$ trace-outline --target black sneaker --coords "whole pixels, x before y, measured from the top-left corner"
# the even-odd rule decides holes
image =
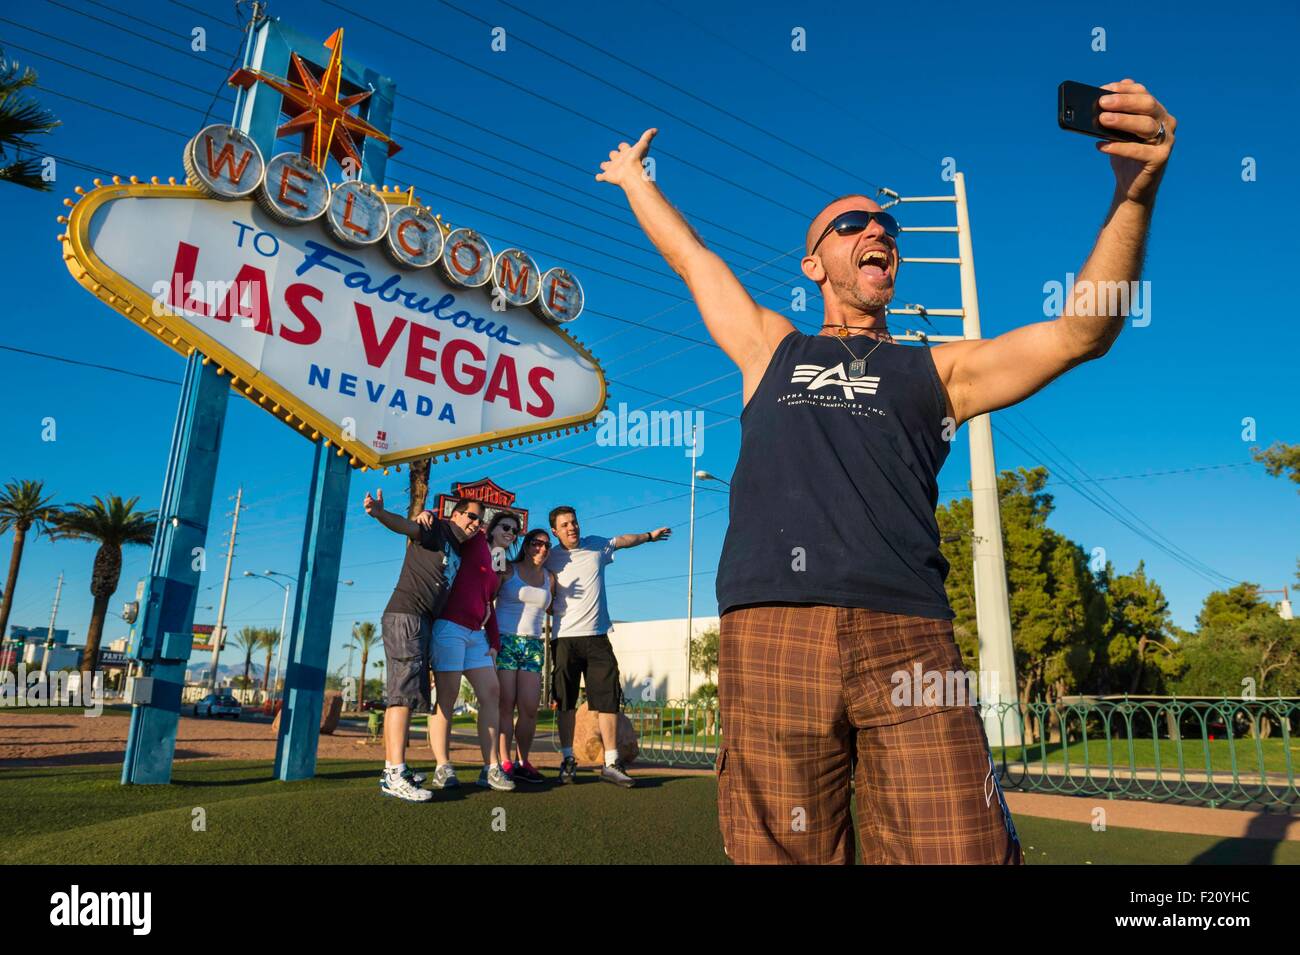
[[[609,782],[624,788],[634,788],[635,780],[627,773],[623,762],[619,760],[612,765],[606,765],[601,768],[599,775],[603,781]]]
[[[572,756],[564,757],[559,772],[559,780],[562,784],[566,784],[574,782],[576,777],[577,767],[576,759]]]
[[[515,762],[513,766],[512,778],[517,781],[532,784],[542,784],[545,780],[541,773],[527,761]]]

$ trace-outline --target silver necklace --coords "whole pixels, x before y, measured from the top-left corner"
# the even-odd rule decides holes
[[[835,336],[853,359],[849,365],[848,374],[850,378],[860,378],[865,376],[867,371],[867,360],[881,345],[885,343],[886,339],[879,339],[874,347],[861,358],[857,358],[844,340],[842,336]]]

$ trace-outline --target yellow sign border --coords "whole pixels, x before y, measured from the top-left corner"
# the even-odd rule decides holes
[[[471,437],[429,445],[385,455],[343,435],[343,429],[308,406],[302,406],[289,391],[169,309],[156,311],[154,298],[108,267],[94,252],[87,237],[94,212],[112,200],[137,197],[198,199],[220,203],[194,186],[135,182],[128,184],[99,185],[81,195],[68,214],[66,234],[62,236],[64,261],[75,280],[106,304],[185,357],[196,351],[218,363],[218,374],[230,374],[232,388],[313,441],[324,439],[326,447],[337,447],[337,455],[349,455],[351,464],[362,469],[379,468],[490,446],[507,446],[519,440],[558,435],[563,430],[587,427],[606,406],[608,391],[603,367],[585,346],[563,329],[541,319],[542,325],[593,365],[600,384],[599,400],[591,412],[548,421],[544,424],[477,434]],[[389,205],[412,205],[409,192],[378,192]]]

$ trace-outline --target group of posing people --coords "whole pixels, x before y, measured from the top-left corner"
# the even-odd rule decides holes
[[[617,756],[616,729],[622,698],[618,667],[608,636],[610,625],[603,575],[616,550],[668,538],[670,528],[609,538],[581,535],[575,509],[556,506],[548,516],[552,534],[539,527],[524,533],[517,513],[499,510],[486,525],[484,503],[460,499],[446,520],[426,510],[412,520],[385,510],[381,491],[365,497],[365,511],[386,527],[410,539],[396,586],[381,619],[386,660],[385,766],[380,783],[381,793],[417,803],[433,798],[424,783],[440,790],[460,785],[450,758],[451,713],[460,693],[462,675],[469,681],[477,700],[479,738],[484,763],[476,784],[499,791],[514,790],[517,782],[538,784],[545,780],[529,759],[541,697],[545,623],[549,617],[554,642],[552,685],[562,757],[559,782],[572,783],[578,770],[572,744],[580,686],[585,679],[587,705],[597,714],[605,755],[599,778],[629,789],[635,783]],[[409,768],[406,759],[411,714],[428,711],[429,740],[436,764],[430,777]]]

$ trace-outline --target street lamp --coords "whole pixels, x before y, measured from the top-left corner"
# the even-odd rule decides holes
[[[282,656],[286,633],[287,615],[291,586],[274,579],[281,576],[296,586],[298,582],[297,577],[269,569],[260,574],[249,571],[244,572],[244,577],[255,577],[268,580],[284,590],[284,598],[280,631],[280,635],[277,647],[276,666],[272,684],[272,700],[278,699],[278,686],[281,672]],[[338,581],[342,586],[352,586],[354,581],[350,580]]]
[[[730,487],[729,482],[716,477],[704,469],[695,469],[696,452],[695,437],[695,426],[692,430],[691,461],[692,465],[691,482],[690,521],[688,551],[688,616],[686,640],[686,701],[690,699],[691,667],[691,645],[693,638],[693,564],[695,505],[695,487],[697,479],[716,481]]]

